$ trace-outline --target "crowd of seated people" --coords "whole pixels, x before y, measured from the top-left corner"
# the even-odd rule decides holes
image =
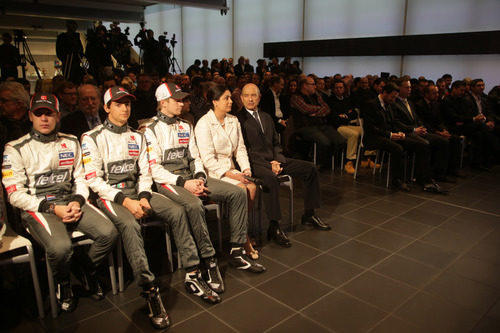
[[[62,310],[71,311],[74,307],[67,268],[60,265],[60,257],[72,257],[69,248],[50,248],[51,238],[44,235],[27,212],[34,210],[51,223],[79,221],[82,212],[99,210],[107,228],[116,228],[117,234],[107,239],[98,256],[93,251],[86,269],[91,277],[118,234],[122,237],[125,251],[151,311],[150,318],[154,327],[163,328],[170,324],[144,253],[143,241],[135,221],[153,214],[171,226],[185,273],[185,285],[189,292],[212,304],[218,303],[225,287],[206,225],[203,201],[227,202],[230,227],[230,264],[233,268],[260,274],[267,269],[258,263],[259,254],[253,235],[249,235],[248,214],[254,203],[255,193],[260,187],[264,199],[262,212],[269,222],[268,237],[281,247],[293,246],[281,224],[282,212],[279,203],[279,176],[288,175],[303,182],[305,190],[301,224],[328,231],[331,227],[315,213],[321,203],[318,172],[331,166],[333,154],[346,153],[345,172],[353,175],[356,159],[364,160],[361,165],[370,168],[378,167],[371,159],[357,154],[361,138],[367,150],[381,150],[390,154],[391,183],[396,190],[411,191],[411,179],[405,179],[403,173],[404,156],[415,155],[415,179],[425,192],[441,194],[446,192],[438,182],[454,182],[465,175],[460,168],[461,144],[467,145],[471,167],[483,170],[498,162],[500,123],[500,87],[496,86],[486,96],[482,79],[453,80],[448,73],[435,82],[423,78],[368,75],[364,77],[337,74],[323,77],[302,74],[299,66],[287,57],[283,61],[258,59],[255,70],[247,58],[240,57],[236,65],[229,59],[193,62],[186,74],[159,74],[117,70],[99,82],[86,75],[78,85],[58,76],[39,85],[32,99],[27,89],[12,76],[0,84],[0,146],[9,150],[3,162],[3,200],[24,212],[21,216],[39,244],[47,251],[55,251],[57,255],[51,261],[59,283],[65,292],[60,302]],[[40,148],[39,154],[60,140],[65,147],[71,144],[74,149],[62,163],[58,154],[44,156],[49,162],[43,172],[58,173],[57,165],[71,168],[70,178],[85,188],[77,193],[48,192],[44,189],[42,199],[31,179],[42,165],[31,165],[23,145],[34,145]],[[318,151],[317,165],[304,160],[311,147],[298,145],[297,140],[316,144]],[[86,203],[89,188],[100,198],[94,204]],[[102,299],[102,290],[94,279],[93,294],[95,299]],[[21,203],[21,193],[38,205]]]

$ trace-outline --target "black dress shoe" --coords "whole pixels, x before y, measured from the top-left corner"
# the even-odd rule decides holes
[[[393,187],[399,190],[406,192],[410,192],[411,190],[411,188],[406,183],[402,182],[398,179],[397,179],[393,181]]]
[[[331,230],[331,227],[326,223],[322,221],[319,217],[314,215],[312,216],[307,217],[303,215],[301,221],[302,224],[312,226],[320,230]]]
[[[269,226],[268,233],[268,240],[272,240],[277,244],[283,247],[291,247],[291,245],[290,241],[286,235],[281,229],[279,225],[277,223],[273,223]]]
[[[438,184],[433,182],[434,183],[425,184],[423,188],[424,191],[426,192],[438,194],[446,194],[447,192],[447,191],[441,188]]]

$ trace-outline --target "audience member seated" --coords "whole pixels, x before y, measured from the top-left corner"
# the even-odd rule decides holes
[[[418,116],[429,133],[433,133],[447,140],[449,143],[448,174],[455,177],[464,177],[464,173],[459,168],[460,164],[461,140],[459,136],[451,134],[448,130],[443,120],[441,113],[440,104],[438,100],[439,96],[439,88],[435,85],[431,83],[424,88],[423,98],[419,100],[415,104],[415,111]]]
[[[222,180],[245,189],[248,199],[248,210],[252,209],[254,202],[257,188],[255,183],[246,178],[252,176],[250,166],[246,149],[238,120],[234,115],[228,114],[231,110],[232,101],[230,91],[224,86],[217,85],[211,87],[208,92],[207,98],[212,104],[212,109],[198,121],[195,130],[200,156],[207,171],[209,177]],[[259,255],[252,246],[251,242],[247,241],[245,245],[245,250],[251,257],[255,258]],[[240,170],[235,166],[233,159],[235,159],[238,165]]]
[[[245,108],[241,110],[238,116],[251,165],[252,174],[263,181],[263,198],[265,208],[270,224],[267,235],[279,244],[286,247],[290,246],[290,242],[280,227],[281,211],[279,197],[280,188],[278,175],[289,175],[296,179],[300,179],[304,184],[304,213],[302,217],[302,224],[311,225],[321,230],[329,230],[330,226],[315,215],[315,209],[320,207],[319,177],[316,167],[310,162],[286,158],[283,154],[277,133],[271,116],[265,112],[259,112],[258,107],[260,99],[260,92],[257,86],[253,84],[248,84],[243,88],[242,99]]]
[[[500,119],[499,115],[495,114],[492,109],[487,95],[484,93],[485,85],[484,81],[481,79],[476,79],[471,81],[470,86],[470,91],[464,97],[469,100],[472,106],[473,110],[479,114],[484,114],[487,119],[486,123],[487,127],[497,133],[500,125]]]
[[[282,93],[284,89],[284,79],[278,76],[273,76],[270,80],[270,89],[262,93],[262,99],[260,103],[260,110],[269,114],[273,120],[273,123],[278,133],[282,133],[286,127],[288,118],[289,117],[288,110],[282,109],[283,101]]]
[[[303,140],[316,143],[318,147],[319,165],[325,168],[329,168],[331,163],[331,156],[339,149],[345,146],[346,140],[341,134],[336,131],[334,127],[328,125],[327,117],[331,112],[326,102],[317,94],[314,79],[311,77],[305,77],[299,82],[298,93],[291,96],[291,108],[294,108],[293,112],[295,131]]]
[[[357,121],[358,117],[358,113],[353,108],[350,98],[344,96],[345,89],[343,81],[334,81],[333,93],[329,100],[331,100],[332,112],[330,116],[330,123],[337,128],[337,130],[347,141],[346,159],[347,159],[344,169],[348,174],[354,174],[355,170],[354,167],[354,163],[356,159],[358,145],[362,130]]]
[[[399,88],[399,94],[394,102],[391,106],[394,116],[402,132],[404,132],[407,139],[427,141],[430,145],[433,174],[433,179],[440,181],[447,181],[446,175],[448,168],[449,151],[448,140],[436,134],[429,132],[417,115],[413,102],[408,100],[412,90],[411,89],[410,81],[405,78],[401,78],[398,82]]]
[[[492,129],[488,123],[487,117],[473,108],[473,104],[464,98],[465,92],[465,83],[461,80],[453,82],[450,93],[443,101],[443,114],[447,125],[451,133],[459,135],[465,135],[471,143],[471,154],[470,158],[472,167],[483,170],[489,170],[490,158],[496,157],[500,150],[500,145],[497,138],[493,133]]]
[[[155,91],[156,87],[153,82],[151,75],[145,73],[139,75],[138,80],[137,88],[134,95],[135,95],[136,99],[132,106],[132,112],[131,119],[138,121],[144,119],[148,119],[152,117],[156,114],[157,102],[155,96]]]
[[[78,89],[78,106],[76,110],[64,118],[61,122],[61,132],[75,135],[79,140],[82,134],[94,128],[102,123],[107,117],[105,112],[101,105],[100,89],[97,86],[89,84],[82,84]]]
[[[5,134],[5,141],[0,143],[0,151],[3,151],[4,145],[6,142],[14,140],[28,133],[31,129],[31,123],[28,117],[28,110],[30,101],[30,97],[22,85],[17,82],[6,81],[0,84],[0,122],[7,130]]]
[[[403,178],[403,152],[406,151],[416,154],[415,169],[417,182],[423,186],[423,190],[434,193],[442,193],[443,191],[438,184],[434,183],[431,177],[430,164],[429,166],[430,155],[429,144],[423,139],[416,136],[406,136],[394,115],[391,106],[394,102],[398,94],[399,87],[391,83],[385,86],[377,98],[368,102],[362,110],[364,133],[363,143],[369,149],[380,149],[390,153],[390,166],[391,182],[394,187],[400,190],[408,192],[410,188]]]
[[[76,110],[78,102],[78,98],[77,87],[71,82],[66,81],[61,84],[57,86],[55,93],[58,98],[60,102],[60,111],[61,119],[65,118],[68,115]]]

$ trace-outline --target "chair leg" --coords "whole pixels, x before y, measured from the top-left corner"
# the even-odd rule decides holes
[[[220,204],[217,204],[216,207],[217,224],[218,228],[219,246],[219,251],[221,254],[223,250],[222,243],[222,224],[221,213],[221,209]]]
[[[375,160],[375,166],[377,165],[379,161],[379,157],[380,151],[378,150],[376,151]],[[378,168],[374,167],[372,172],[373,174],[374,176],[376,172],[376,169]],[[380,173],[382,169],[382,162],[381,160],[380,167]],[[382,159],[383,161],[383,158]]]
[[[316,167],[317,165],[317,145],[315,141],[313,144],[313,162]]]
[[[52,318],[57,318],[58,314],[58,308],[57,304],[55,286],[53,273],[49,263],[47,255],[46,256],[47,277],[49,289],[49,294],[50,304],[51,308]]]
[[[464,151],[465,153],[466,140],[465,136],[460,136],[460,142],[461,146],[460,153],[460,162],[459,166],[461,170],[463,167]]]
[[[108,263],[110,278],[112,289],[112,293],[113,295],[117,295],[118,291],[116,280],[116,275],[114,261],[113,252],[110,252],[108,255]]]
[[[357,178],[358,170],[360,162],[362,150],[362,145],[360,144],[359,143],[356,158],[355,167],[354,180],[358,179]]]
[[[117,259],[117,264],[118,278],[119,292],[123,292],[124,290],[124,283],[123,262],[123,256],[122,241],[120,237],[119,239],[116,247]]]
[[[293,200],[294,202],[293,193],[293,181],[290,176],[290,188],[289,186],[290,194],[290,201],[289,199],[290,205],[290,231],[293,231],[293,221],[294,217]]]
[[[343,173],[344,167],[344,159],[346,151],[344,147],[341,151],[341,163],[340,167],[341,173]]]
[[[32,246],[27,246],[27,248],[29,259],[30,268],[31,270],[34,289],[37,305],[38,310],[39,314],[39,318],[43,318],[45,317],[41,292],[37,270],[33,251]]]
[[[169,226],[166,225],[165,228],[165,242],[166,246],[167,256],[169,262],[169,266],[170,272],[173,272],[174,271],[173,267],[173,263],[172,248],[169,230]]]
[[[391,159],[391,154],[388,155],[387,170],[387,175],[386,184],[386,188],[389,188],[390,182],[390,175]]]

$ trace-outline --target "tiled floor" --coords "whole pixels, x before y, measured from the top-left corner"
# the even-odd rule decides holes
[[[440,332],[500,332],[500,166],[487,173],[470,173],[468,177],[446,187],[451,191],[448,196],[426,194],[415,186],[410,194],[386,191],[381,181],[365,171],[356,185],[349,176],[322,172],[322,208],[317,212],[334,228],[328,232],[312,230],[299,226],[289,234],[294,244],[289,250],[268,243],[261,249],[262,263],[269,269],[265,274],[255,275],[227,268],[223,254],[220,260],[227,290],[220,305],[210,306],[185,292],[182,273],[160,273],[159,277],[164,299],[173,323],[170,332]],[[75,313],[60,315],[58,319],[36,320],[35,308],[27,293],[16,302],[16,292],[2,289],[2,309],[7,304],[15,304],[2,312],[2,326],[18,332],[152,332],[145,313],[144,301],[139,296],[139,288],[130,284],[124,293],[114,296],[109,291],[104,302],[94,302],[83,296]],[[155,247],[147,249],[153,253],[152,266],[155,272],[165,271],[166,265]],[[299,221],[302,210],[301,186],[296,184],[295,221]],[[18,283],[27,287],[31,283],[29,276]],[[283,189],[283,207],[287,208],[286,193]]]

